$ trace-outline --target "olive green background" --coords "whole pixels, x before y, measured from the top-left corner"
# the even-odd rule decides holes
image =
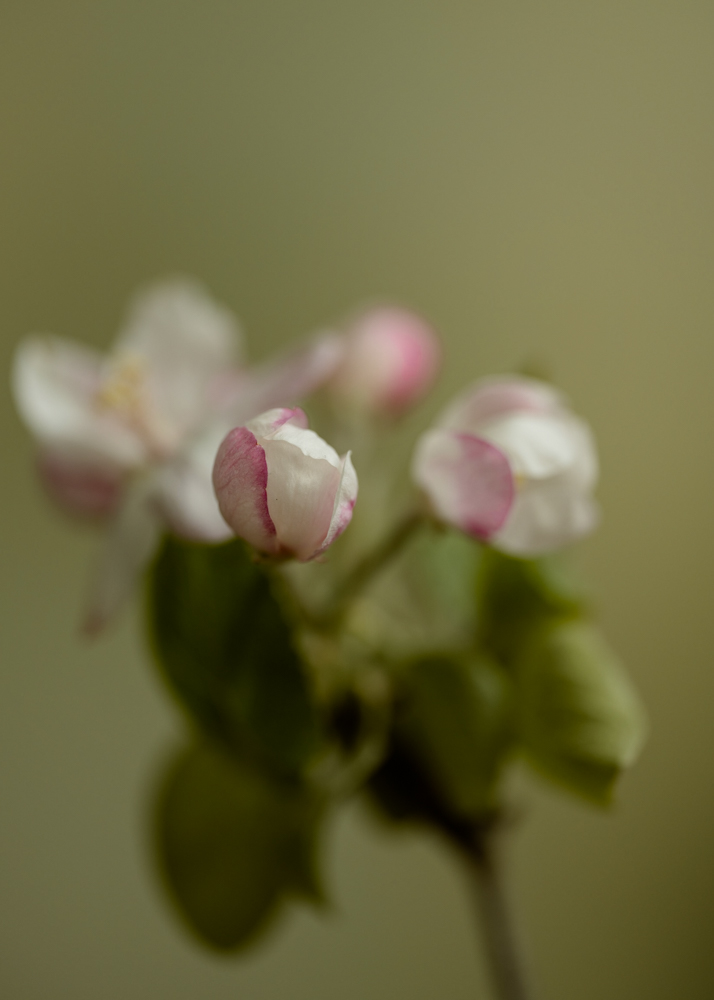
[[[714,545],[713,376],[714,258],[714,6],[705,0],[439,0],[249,0],[4,1],[0,10],[0,361],[7,373],[13,347],[25,332],[45,329],[107,345],[133,288],[155,277],[180,271],[199,275],[243,319],[255,358],[374,297],[393,297],[424,312],[444,334],[447,354],[439,401],[470,377],[535,361],[548,369],[596,429],[602,454],[602,528],[577,557],[598,598],[601,621],[628,664],[651,714],[652,735],[641,762],[627,778],[616,813],[603,816],[529,780],[519,783],[524,822],[512,841],[513,880],[544,1000],[694,1000],[714,996]],[[453,861],[423,837],[385,835],[357,808],[336,823],[329,841],[330,912],[289,914],[267,944],[242,960],[215,958],[184,937],[155,884],[145,832],[151,778],[179,730],[178,719],[149,667],[134,611],[94,645],[79,640],[76,626],[94,539],[52,513],[33,481],[31,443],[2,393],[0,759],[0,994],[10,1000],[194,1000],[377,1000],[487,997],[467,897]]]

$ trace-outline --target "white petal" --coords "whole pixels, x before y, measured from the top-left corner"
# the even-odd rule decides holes
[[[246,427],[234,428],[222,442],[216,457],[213,473],[213,483],[221,514],[234,532],[261,551],[276,555],[280,550],[280,544],[267,502],[268,467],[265,452],[253,433]]]
[[[351,458],[351,454],[347,453],[342,459],[341,473],[333,507],[332,515],[327,534],[320,547],[314,554],[316,556],[322,554],[348,526],[351,520],[358,492],[358,479]]]
[[[324,541],[330,528],[335,501],[342,476],[341,464],[338,458],[335,465],[321,457],[312,457],[300,446],[288,440],[262,439],[268,468],[267,498],[269,511],[282,547],[295,554],[302,561],[312,558]],[[318,436],[309,431],[300,431],[305,445],[304,435]]]
[[[219,542],[230,538],[233,533],[221,514],[213,485],[212,474],[217,452],[224,435],[222,426],[206,432],[160,469],[156,477],[158,502],[171,530],[182,537],[209,542]]]
[[[341,468],[342,462],[336,450],[313,431],[296,425],[291,421],[283,424],[271,435],[270,439],[274,441],[284,441],[292,444],[300,450],[304,456],[314,459],[324,460],[337,469]]]
[[[93,575],[84,627],[87,632],[96,633],[104,627],[130,595],[141,572],[149,562],[157,546],[161,533],[161,520],[152,506],[150,492],[147,481],[141,480],[129,492],[123,506],[109,528]]]
[[[188,280],[173,280],[158,285],[141,294],[134,302],[127,323],[116,344],[118,358],[129,357],[143,360],[146,366],[149,397],[160,418],[175,429],[177,436],[194,427],[211,408],[211,389],[213,381],[225,370],[236,364],[239,341],[238,327],[232,314],[213,300],[199,283]]]
[[[545,414],[562,412],[564,401],[561,395],[551,386],[537,380],[514,376],[494,376],[478,381],[459,394],[438,419],[438,427],[468,432],[480,435],[485,424],[505,415],[520,412],[540,413]]]
[[[111,412],[96,405],[95,398],[101,382],[103,361],[99,354],[60,338],[35,336],[23,340],[16,353],[13,370],[13,386],[16,403],[23,418],[40,442],[55,450],[62,450],[76,459],[90,463],[95,460],[102,464],[113,463],[120,469],[135,467],[143,462],[146,456],[145,446],[138,436]]]
[[[307,417],[300,408],[289,409],[288,408],[270,410],[249,422],[247,426],[256,436],[261,443],[272,440],[283,440],[295,445],[306,456],[327,461],[336,468],[341,467],[342,462],[336,451],[318,435],[307,428]]]
[[[510,513],[503,527],[492,537],[491,543],[496,547],[515,556],[534,557],[559,548],[587,534],[596,526],[598,519],[598,507],[587,491],[581,490],[568,472],[547,480],[533,480],[525,484],[518,493]]]
[[[577,463],[580,442],[571,433],[572,418],[524,412],[516,412],[485,425],[479,434],[505,452],[511,461],[517,476],[540,479],[555,475]]]

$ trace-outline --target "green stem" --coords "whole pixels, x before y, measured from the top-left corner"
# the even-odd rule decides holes
[[[478,831],[471,844],[466,850],[469,878],[473,888],[479,914],[485,948],[497,997],[501,1000],[534,1000],[533,986],[529,983],[518,938],[509,909],[507,895],[504,888],[499,847],[496,840],[501,828],[497,825]]]
[[[379,545],[360,561],[336,588],[333,606],[324,617],[324,623],[332,625],[339,621],[349,601],[355,597],[384,565],[395,556],[416,530],[420,527],[424,520],[424,516],[421,510],[416,509],[411,511],[398,523],[390,534]]]
[[[281,573],[277,564],[266,561],[266,568],[273,580],[273,585],[287,613],[296,624],[302,623],[322,632],[332,632],[339,626],[351,600],[367,585],[372,577],[397,553],[424,521],[424,514],[419,510],[412,510],[396,525],[394,529],[382,542],[354,567],[334,589],[334,599],[325,611],[316,613],[305,607],[289,580]]]

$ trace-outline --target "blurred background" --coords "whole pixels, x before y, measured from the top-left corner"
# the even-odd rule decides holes
[[[448,354],[436,404],[470,377],[535,362],[546,368],[597,430],[603,463],[603,527],[577,554],[607,633],[626,661],[651,715],[652,737],[613,814],[600,814],[530,780],[518,792],[527,817],[511,844],[513,880],[544,1000],[696,1000],[714,996],[714,543],[713,378],[714,372],[714,6],[702,0],[499,0],[302,0],[105,0],[5,0],[0,11],[0,369],[7,373],[17,339],[37,329],[108,345],[134,287],[175,271],[197,275],[242,318],[255,359],[374,297],[390,297],[423,312],[442,332]],[[321,917],[297,909],[249,957],[216,958],[188,940],[167,907],[152,871],[145,812],[153,777],[181,727],[150,667],[134,609],[97,643],[84,643],[76,630],[94,538],[51,512],[33,479],[32,448],[5,390],[0,396],[3,468],[0,587],[0,993],[9,1000],[149,998],[271,1000],[462,1000],[487,995],[467,894],[449,856],[422,835],[386,835],[356,806],[337,821],[328,847],[333,908]]]

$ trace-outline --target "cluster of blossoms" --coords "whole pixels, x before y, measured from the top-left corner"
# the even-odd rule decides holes
[[[359,488],[350,453],[342,456],[307,426],[305,412],[291,406],[321,388],[337,411],[388,420],[401,414],[431,389],[440,365],[441,347],[432,329],[421,318],[398,308],[377,308],[360,315],[340,333],[323,334],[269,363],[249,368],[241,359],[239,330],[232,316],[195,283],[175,280],[156,286],[137,298],[109,356],[58,338],[34,336],[21,343],[16,356],[13,381],[18,409],[40,445],[39,472],[47,491],[66,511],[106,522],[106,536],[93,583],[86,623],[90,631],[100,628],[115,611],[154,552],[164,529],[190,539],[217,543],[237,534],[267,556],[309,561],[321,555],[349,524]],[[535,556],[559,547],[590,531],[597,516],[592,494],[598,470],[590,431],[550,386],[520,376],[481,380],[458,396],[417,442],[412,463],[413,477],[434,517],[512,555]]]
[[[84,624],[93,632],[104,626],[146,570],[147,622],[155,663],[192,722],[189,740],[166,771],[156,799],[154,840],[165,883],[184,918],[205,942],[225,950],[244,946],[289,897],[323,898],[316,851],[328,812],[350,795],[365,793],[388,820],[426,823],[463,854],[485,888],[488,914],[496,914],[492,842],[503,814],[503,773],[518,753],[541,773],[588,800],[606,805],[618,775],[635,760],[644,736],[644,715],[619,663],[589,618],[588,608],[543,556],[586,534],[595,524],[596,450],[589,429],[550,385],[520,376],[489,377],[466,388],[416,440],[411,457],[411,506],[396,487],[400,463],[379,464],[388,429],[432,388],[441,364],[441,342],[426,321],[401,308],[377,307],[267,363],[249,367],[242,358],[239,330],[232,316],[195,283],[172,280],[138,296],[109,356],[54,337],[30,337],[19,345],[12,374],[16,403],[38,443],[40,480],[64,510],[102,523],[104,535]],[[511,967],[504,973],[503,927],[494,928],[490,950],[498,982],[515,982]],[[351,523],[359,494],[356,466],[364,481],[355,524],[326,567],[314,567]],[[313,395],[315,425],[339,450],[312,429],[300,404]]]

